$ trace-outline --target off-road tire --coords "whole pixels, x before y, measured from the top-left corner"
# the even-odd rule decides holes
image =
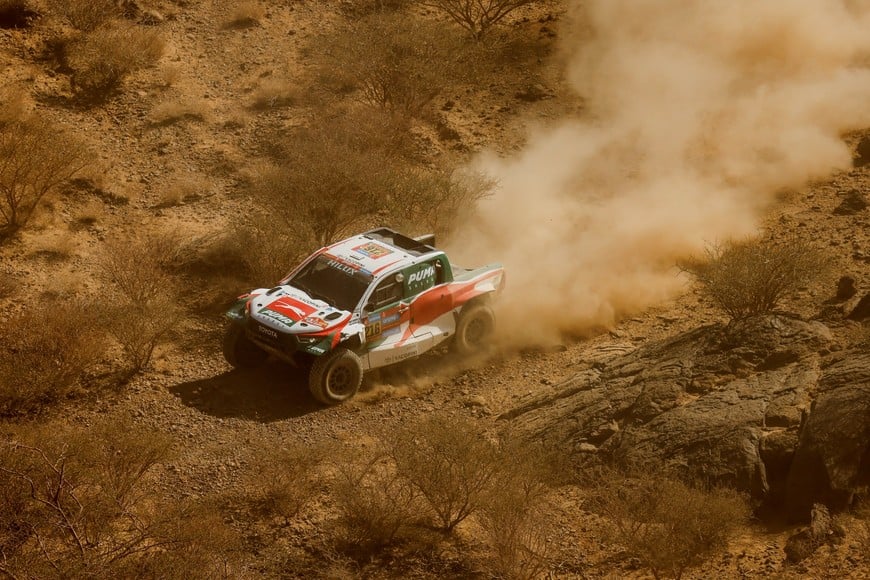
[[[353,397],[361,385],[363,374],[362,362],[355,353],[345,348],[341,347],[315,359],[309,375],[309,389],[316,400],[328,405],[333,405],[341,403]]]
[[[225,333],[223,343],[223,352],[225,360],[231,365],[236,368],[252,368],[261,365],[268,357],[268,353],[261,349],[247,337],[244,327],[234,323],[230,323]]]
[[[491,308],[483,303],[466,306],[461,313],[452,342],[450,346],[452,351],[461,355],[468,355],[481,352],[488,346],[495,329],[495,316]]]

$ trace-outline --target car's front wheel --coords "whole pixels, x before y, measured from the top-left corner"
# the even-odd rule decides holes
[[[363,369],[361,360],[355,353],[345,348],[340,347],[324,355],[317,357],[312,365],[309,377],[309,387],[312,394],[317,400],[325,404],[332,405],[338,404],[352,398],[358,390],[362,381]]]
[[[231,365],[236,368],[250,368],[258,366],[264,362],[267,358],[268,354],[251,341],[247,336],[244,327],[234,323],[230,323],[225,334],[223,344],[223,352],[225,360]]]

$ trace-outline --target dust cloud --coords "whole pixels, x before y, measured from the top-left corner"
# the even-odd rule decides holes
[[[850,165],[851,153],[841,137],[846,131],[870,127],[870,0],[731,0],[722,3],[703,0],[588,0],[573,6],[568,30],[563,31],[569,83],[587,102],[583,119],[569,119],[532,133],[522,151],[511,159],[482,154],[475,166],[500,181],[497,193],[479,206],[479,214],[455,245],[457,257],[469,264],[500,260],[508,270],[507,286],[499,307],[500,335],[525,345],[556,340],[560,334],[610,326],[624,316],[679,294],[686,281],[675,272],[675,261],[700,251],[706,243],[754,233],[778,192],[803,185]]]

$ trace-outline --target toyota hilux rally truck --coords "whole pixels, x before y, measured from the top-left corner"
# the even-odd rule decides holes
[[[491,264],[475,269],[453,267],[444,252],[434,247],[434,235],[411,238],[385,227],[363,233],[318,250],[271,289],[257,289],[239,297],[226,314],[230,322],[223,344],[224,358],[235,368],[259,365],[271,354],[309,370],[309,388],[316,399],[326,404],[338,404],[356,395],[364,372],[416,357],[451,338],[451,349],[465,355],[484,347],[494,330],[495,318],[489,302],[504,287],[505,275],[501,264]]]

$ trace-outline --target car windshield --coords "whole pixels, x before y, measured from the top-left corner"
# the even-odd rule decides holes
[[[356,307],[372,280],[371,274],[359,267],[326,254],[321,254],[305,266],[295,275],[289,279],[287,283],[305,292],[313,298],[323,300],[331,305],[343,310],[351,311]]]

